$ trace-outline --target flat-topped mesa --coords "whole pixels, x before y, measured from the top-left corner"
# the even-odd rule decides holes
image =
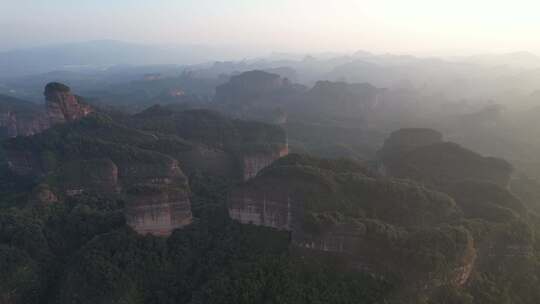
[[[177,136],[190,142],[193,146],[206,147],[206,149],[196,149],[202,152],[197,158],[194,153],[178,155],[177,159],[184,164],[190,163],[187,167],[192,166],[192,160],[199,159],[197,166],[201,168],[219,160],[223,161],[221,165],[214,166],[214,173],[224,170],[215,170],[220,168],[231,167],[231,161],[235,169],[234,178],[239,178],[246,180],[255,176],[262,169],[281,157],[288,155],[288,148],[287,137],[284,129],[279,126],[265,123],[232,119],[216,112],[207,110],[170,111],[160,106],[154,106],[134,116],[132,123],[135,127],[142,130]]]
[[[183,189],[170,186],[150,185],[138,185],[130,188],[127,192],[130,202],[130,206],[126,210],[127,223],[136,231],[141,234],[149,234],[161,236],[168,236],[175,229],[184,227],[192,222],[191,206],[187,192]]]
[[[80,98],[71,93],[71,89],[67,86],[60,83],[53,82],[46,85],[44,93],[46,101],[46,106],[47,112],[51,125],[77,120],[87,115],[93,111],[91,107],[80,100]]]
[[[320,111],[345,114],[360,113],[365,114],[369,111],[373,110],[378,104],[379,100],[379,96],[384,90],[373,86],[367,83],[350,83],[342,82],[318,81],[313,88],[307,92],[309,105],[311,110],[315,109]]]
[[[228,216],[241,223],[267,227],[290,232],[293,248],[301,254],[326,254],[337,255],[356,269],[368,270],[383,275],[392,273],[421,282],[428,282],[433,269],[416,269],[396,264],[412,255],[420,262],[426,257],[407,248],[418,246],[427,246],[434,252],[440,251],[439,247],[432,245],[413,231],[423,231],[441,239],[441,244],[446,244],[447,240],[460,245],[455,252],[440,255],[451,268],[438,271],[436,275],[460,285],[468,279],[475,254],[468,231],[437,230],[438,225],[450,225],[460,213],[453,199],[442,193],[429,190],[417,184],[408,181],[376,178],[370,170],[361,164],[345,160],[323,160],[293,154],[276,161],[252,179],[232,190],[229,196]]]
[[[333,212],[354,214],[355,217],[360,214],[404,227],[429,225],[444,222],[458,213],[455,203],[450,197],[440,192],[432,191],[412,182],[407,181],[375,178],[368,169],[351,161],[340,161],[300,159],[304,157],[293,154],[276,161],[254,178],[239,186],[231,192],[229,203],[229,213],[232,218],[242,222],[272,227],[277,226],[284,230],[293,230],[309,222],[307,214],[324,214]],[[292,223],[282,219],[293,218]],[[418,218],[424,219],[418,223]]]
[[[291,86],[290,82],[286,79],[280,77],[279,75],[257,70],[250,71],[234,76],[226,83],[217,87],[215,98],[217,102],[226,104],[230,106],[235,106],[244,107],[258,101],[262,97],[268,94],[271,94]]]
[[[161,165],[157,166],[149,167],[143,163],[137,164],[132,163],[124,167],[125,174],[129,174],[129,182],[126,186],[126,200],[129,202],[126,207],[126,213],[127,223],[136,231],[141,234],[145,234],[149,233],[154,235],[167,236],[175,229],[183,227],[191,223],[192,219],[191,206],[189,198],[189,190],[188,181],[178,165],[178,161],[168,157]]]
[[[405,129],[393,133],[385,143],[383,147],[378,153],[381,160],[381,171],[390,176],[415,180],[439,189],[445,190],[448,185],[464,180],[474,180],[491,182],[503,187],[508,185],[513,168],[509,163],[502,159],[491,157],[485,157],[452,142],[444,142],[439,132],[427,129]]]
[[[420,147],[442,142],[443,136],[441,133],[435,130],[424,128],[405,128],[394,132],[386,139],[383,147],[379,152],[379,156],[382,158],[388,158],[393,156],[398,153],[402,153],[410,151]]]

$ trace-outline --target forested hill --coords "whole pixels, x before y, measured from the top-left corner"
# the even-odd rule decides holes
[[[539,196],[534,180],[514,177],[512,165],[503,159],[486,156],[447,140],[441,132],[425,128],[402,129],[390,134],[370,160],[337,158],[331,159],[300,153],[297,145],[289,146],[289,125],[249,121],[208,109],[180,109],[169,106],[153,106],[137,114],[115,113],[87,103],[65,86],[57,83],[46,86],[44,108],[6,99],[2,109],[31,121],[44,122],[27,134],[7,134],[2,142],[0,176],[0,303],[349,303],[537,303],[540,297],[535,287],[540,283],[538,259]],[[349,86],[342,102],[352,101],[352,95],[374,90],[371,86]],[[284,87],[299,92],[281,79],[274,87],[261,86],[279,95]],[[332,91],[345,85],[320,83],[317,90]],[[318,135],[294,134],[307,142]],[[232,87],[245,81],[241,78],[231,81]],[[367,102],[358,111],[372,111]],[[302,118],[305,124],[315,117],[306,115]]]

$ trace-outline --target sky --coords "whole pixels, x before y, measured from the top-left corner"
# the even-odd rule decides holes
[[[22,0],[0,0],[0,50],[64,43],[109,39],[132,42],[168,45],[197,44],[211,46],[232,46],[261,49],[277,52],[350,52],[358,50],[414,54],[443,52],[452,53],[463,53],[528,51],[540,54],[540,17],[540,1],[524,0],[456,0],[450,1],[428,0],[250,0]]]

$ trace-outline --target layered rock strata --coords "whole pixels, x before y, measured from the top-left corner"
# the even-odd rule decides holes
[[[54,82],[46,85],[44,93],[46,101],[46,109],[51,125],[73,121],[81,118],[94,111],[92,109],[89,105],[83,103],[80,98],[74,95],[69,87],[63,84]]]

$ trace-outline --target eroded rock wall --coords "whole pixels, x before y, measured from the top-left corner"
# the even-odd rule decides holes
[[[0,96],[0,138],[10,138],[20,136],[29,136],[40,133],[44,131],[53,125],[77,120],[93,112],[93,109],[72,93],[69,87],[60,83],[50,83],[46,85],[44,92],[45,100],[45,107],[22,100],[6,96]]]
[[[15,174],[38,179],[48,176],[51,183],[50,191],[35,193],[36,201],[58,201],[62,198],[77,196],[83,194],[95,194],[124,200],[126,218],[129,225],[141,234],[168,235],[175,229],[188,225],[192,219],[188,182],[177,161],[171,157],[157,152],[132,147],[126,150],[124,146],[111,143],[89,143],[93,146],[76,146],[83,151],[81,155],[73,154],[65,155],[57,151],[44,151],[38,146],[29,145],[33,138],[14,139],[11,147],[7,151],[10,167]],[[52,162],[43,157],[44,154],[51,154]],[[61,148],[71,150],[70,142]],[[60,199],[47,199],[54,196]],[[46,133],[36,136],[47,136]]]
[[[243,173],[243,177],[245,181],[246,181],[256,176],[261,170],[265,168],[271,164],[276,160],[289,154],[288,145],[284,145],[272,151],[262,152],[244,155],[242,161]]]
[[[126,208],[126,213],[127,223],[136,231],[141,234],[149,234],[163,236],[167,236],[175,229],[183,227],[191,223],[192,219],[191,206],[186,189],[176,187],[172,185],[139,185],[128,190],[129,204]]]
[[[191,223],[192,219],[188,182],[179,166],[178,161],[162,154],[158,164],[150,164],[143,162],[135,162],[131,161],[119,163],[119,177],[125,190],[126,200],[126,215],[127,223],[139,233],[165,236],[169,234],[175,229],[180,228]]]
[[[260,174],[234,189],[229,196],[229,216],[240,223],[268,227],[290,233],[292,249],[301,255],[328,255],[337,257],[351,268],[369,272],[383,276],[398,277],[409,289],[432,288],[446,284],[461,286],[467,282],[475,266],[476,250],[472,236],[468,230],[450,224],[458,214],[454,201],[444,194],[397,180],[378,179],[361,174],[365,170],[355,170],[352,166],[342,167],[339,162],[321,162],[319,167],[313,166],[314,160],[304,160],[293,155],[275,163]],[[437,258],[431,259],[434,254]]]
[[[280,230],[293,231],[292,205],[293,206],[291,198],[287,194],[278,192],[257,192],[246,188],[242,188],[233,191],[230,195],[229,216],[233,219],[244,224],[250,224],[269,227]]]
[[[49,83],[45,88],[44,94],[46,101],[46,109],[51,125],[73,121],[81,118],[87,115],[93,111],[91,107],[81,102],[79,97],[76,96],[72,93],[70,88],[60,83]]]

